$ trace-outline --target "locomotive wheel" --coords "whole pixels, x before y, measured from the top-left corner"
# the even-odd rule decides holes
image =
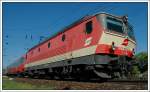
[[[89,80],[90,76],[90,73],[86,70],[85,69],[86,66],[84,65],[76,67],[75,66],[72,70],[72,74],[71,74],[73,79],[82,81],[86,81]]]

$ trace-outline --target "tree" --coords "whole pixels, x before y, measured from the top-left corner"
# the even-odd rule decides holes
[[[144,61],[147,62],[148,60],[148,53],[146,52],[141,52],[135,55],[136,59],[140,61]]]
[[[136,53],[135,57],[138,62],[138,65],[141,72],[144,72],[148,70],[148,53],[146,52],[141,52],[137,54]]]

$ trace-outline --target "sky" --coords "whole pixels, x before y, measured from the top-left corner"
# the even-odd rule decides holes
[[[12,63],[18,58],[25,54],[27,52],[27,48],[30,48],[39,43],[40,39],[41,36],[46,37],[44,38],[49,37],[58,32],[63,28],[68,25],[80,18],[86,15],[89,15],[94,14],[98,12],[104,12],[120,16],[124,15],[128,15],[129,19],[129,21],[134,27],[134,33],[136,38],[137,44],[136,52],[138,53],[143,51],[147,51],[148,43],[148,14],[147,7],[148,9],[147,3],[106,3],[102,2],[96,3],[97,2],[87,3],[80,3],[82,2],[76,3],[26,3],[22,3],[6,2],[2,4],[2,24],[3,30],[2,28],[3,34],[3,67],[5,67]]]

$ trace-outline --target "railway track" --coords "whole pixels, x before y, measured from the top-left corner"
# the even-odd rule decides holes
[[[45,85],[54,87],[55,90],[60,90],[60,89],[62,90],[66,89],[75,90],[147,90],[148,88],[148,84],[146,80],[142,80],[140,81],[136,80],[132,81],[126,80],[111,80],[103,81],[99,81],[95,79],[96,80],[82,81],[78,81],[71,79],[60,80],[60,79],[51,80],[47,79],[40,79],[36,78],[38,79],[28,78],[14,78],[13,80],[17,81],[18,82],[29,83],[35,85]]]
[[[148,80],[144,79],[114,79],[110,80],[107,80],[107,82],[142,82],[140,83],[144,82],[142,83],[148,83]]]

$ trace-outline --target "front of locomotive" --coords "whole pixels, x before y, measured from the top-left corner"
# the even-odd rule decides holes
[[[128,20],[127,16],[116,16],[104,13],[97,15],[97,18],[101,25],[103,25],[103,31],[98,43],[98,45],[96,51],[95,61],[97,65],[98,66],[94,66],[98,69],[100,67],[104,67],[102,68],[107,70],[106,71],[102,71],[105,72],[107,71],[108,75],[105,77],[118,77],[122,76],[124,77],[128,75],[129,73],[131,62],[132,59],[135,53],[136,43],[133,31],[133,27],[131,25],[128,21]],[[99,65],[103,65],[104,66],[99,66]],[[98,73],[97,71],[96,73]],[[110,75],[112,76],[109,76]]]

